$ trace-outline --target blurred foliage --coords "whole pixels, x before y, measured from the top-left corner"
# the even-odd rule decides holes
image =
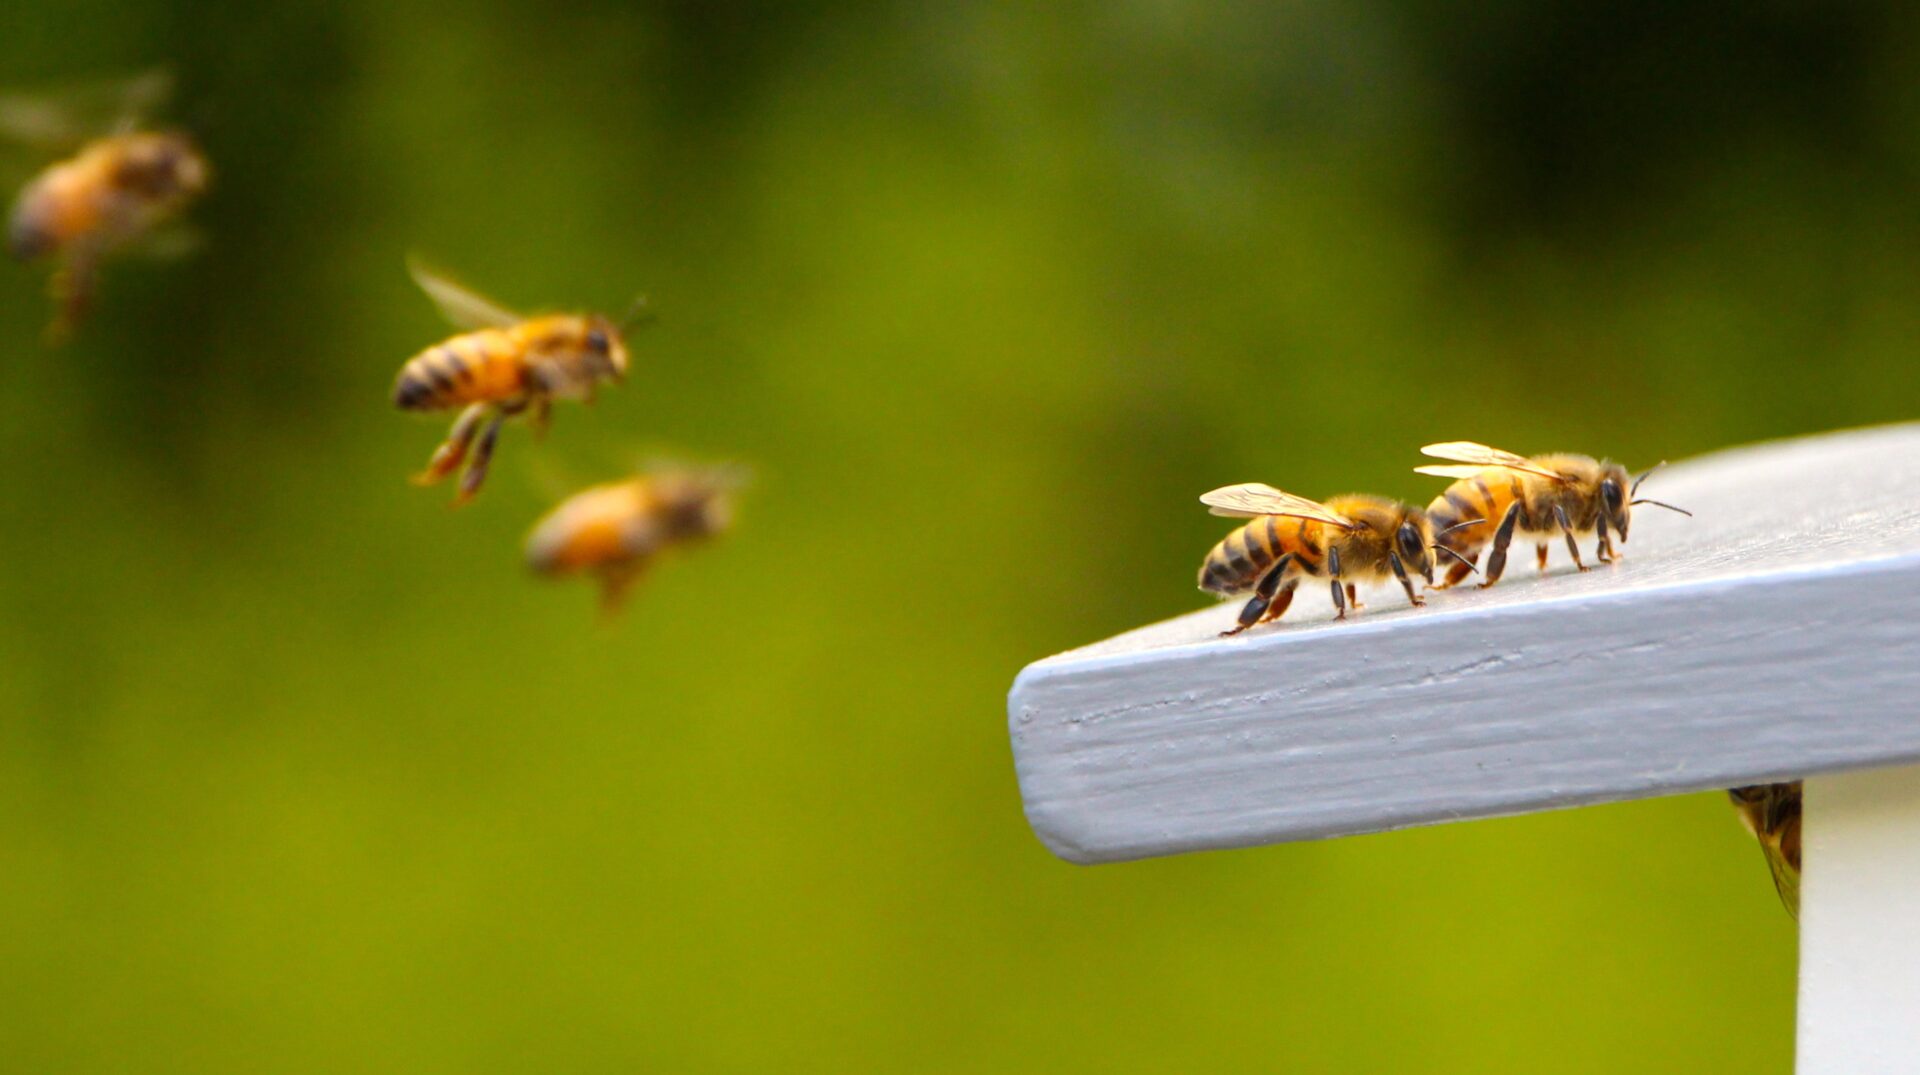
[[[1715,794],[1092,870],[1053,861],[1024,826],[1005,741],[1003,692],[1024,661],[1204,604],[1192,572],[1221,527],[1192,497],[1227,480],[1427,496],[1412,446],[1448,437],[1608,453],[1637,465],[1754,439],[1914,417],[1920,262],[1913,177],[1920,141],[1915,15],[1893,4],[1511,3],[921,5],[198,3],[23,0],[0,9],[7,81],[23,85],[171,62],[220,179],[198,216],[212,240],[191,262],[113,266],[97,318],[66,351],[40,349],[41,276],[15,267],[0,292],[7,386],[0,405],[0,947],[0,1051],[17,1070],[801,1070],[1788,1071],[1795,936],[1752,844]],[[645,289],[663,320],[635,341],[636,377],[590,410],[564,406],[545,445],[510,430],[486,494],[463,512],[405,484],[443,428],[394,413],[385,392],[402,359],[444,332],[401,268],[419,250],[511,304],[616,307]],[[517,566],[523,529],[560,494],[661,451],[751,461],[759,476],[736,536],[660,570],[621,624],[596,628],[589,587],[536,585]]]

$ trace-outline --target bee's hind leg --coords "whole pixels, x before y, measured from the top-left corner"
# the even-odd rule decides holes
[[[500,431],[506,416],[498,413],[487,425],[474,450],[472,460],[462,478],[459,490],[454,501],[456,505],[465,503],[476,494],[484,482]]]
[[[1265,619],[1277,618],[1291,602],[1294,585],[1290,583],[1283,590],[1279,587],[1281,579],[1292,562],[1294,556],[1290,553],[1281,557],[1256,583],[1254,594],[1241,609],[1236,626],[1222,633],[1222,638],[1237,634]]]
[[[521,413],[528,408],[530,402],[523,400],[499,406],[493,420],[488,423],[474,450],[472,460],[463,476],[459,491],[454,501],[455,506],[465,503],[475,495],[485,481],[490,463],[502,426],[507,418]]]
[[[465,458],[481,421],[487,410],[487,404],[477,403],[464,409],[452,426],[446,439],[437,447],[424,471],[412,479],[417,485],[429,485],[441,481],[455,470]]]
[[[1500,579],[1505,567],[1508,549],[1511,543],[1520,509],[1520,503],[1516,500],[1509,506],[1495,534],[1485,569],[1485,580],[1479,585],[1482,589],[1492,586]]]
[[[1564,507],[1556,505],[1554,509],[1555,518],[1561,529],[1570,553],[1578,570],[1584,572],[1591,570],[1583,561],[1575,537],[1575,533]]]

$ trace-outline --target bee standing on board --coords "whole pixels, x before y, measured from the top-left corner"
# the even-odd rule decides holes
[[[1596,558],[1610,564],[1619,557],[1613,541],[1626,542],[1632,506],[1645,503],[1690,515],[1687,511],[1658,501],[1635,498],[1640,484],[1651,470],[1631,482],[1624,466],[1582,455],[1556,454],[1527,458],[1473,442],[1449,442],[1424,446],[1421,453],[1464,465],[1428,465],[1414,468],[1420,473],[1457,479],[1427,509],[1442,545],[1457,557],[1440,589],[1462,582],[1482,548],[1491,542],[1492,549],[1484,569],[1483,588],[1495,584],[1503,575],[1509,546],[1516,536],[1535,540],[1539,569],[1545,571],[1550,539],[1560,533],[1579,571],[1586,571],[1576,538],[1597,532]]]
[[[1427,514],[1410,505],[1365,495],[1340,496],[1322,504],[1258,483],[1222,487],[1199,497],[1215,515],[1254,519],[1219,542],[1207,555],[1198,574],[1200,589],[1225,596],[1252,595],[1239,613],[1237,626],[1223,634],[1233,635],[1257,623],[1278,619],[1287,609],[1301,576],[1327,577],[1338,618],[1345,619],[1348,606],[1359,609],[1354,581],[1382,582],[1391,571],[1415,607],[1426,603],[1415,591],[1411,575],[1418,574],[1431,584],[1434,575],[1430,550],[1449,551],[1435,544]]]
[[[1798,918],[1801,863],[1802,782],[1763,784],[1729,789],[1728,794],[1744,825],[1758,839],[1781,901],[1793,918]]]
[[[662,550],[714,536],[731,526],[733,491],[742,483],[742,473],[732,468],[687,469],[676,468],[589,488],[567,499],[536,524],[526,542],[526,560],[534,572],[554,576],[585,572],[597,576],[602,586],[602,607],[608,614],[618,609],[630,587]]]
[[[642,301],[621,325],[598,314],[551,314],[523,318],[417,265],[411,265],[413,277],[451,322],[465,331],[417,354],[400,370],[391,396],[402,410],[433,411],[461,408],[447,438],[434,452],[425,471],[414,479],[420,485],[437,483],[458,469],[473,448],[455,503],[466,502],[482,486],[504,419],[527,412],[537,432],[544,432],[553,399],[592,401],[600,382],[624,380],[629,361],[623,337],[645,307]]]
[[[120,111],[113,133],[87,141],[73,156],[45,168],[22,189],[11,210],[7,237],[10,256],[23,262],[53,255],[62,259],[49,284],[58,309],[47,335],[56,342],[64,338],[89,310],[100,262],[110,254],[156,237],[157,231],[207,188],[211,169],[193,139],[183,132],[134,130],[135,114],[164,98],[171,83],[164,74],[150,74],[112,90]],[[79,141],[81,123],[55,98],[0,97],[0,127],[24,139]]]

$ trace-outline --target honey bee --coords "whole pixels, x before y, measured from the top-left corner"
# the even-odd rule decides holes
[[[1426,465],[1415,468],[1418,473],[1456,478],[1427,508],[1441,545],[1457,556],[1440,589],[1460,583],[1490,540],[1492,548],[1483,570],[1482,588],[1495,584],[1504,572],[1508,549],[1516,535],[1535,539],[1538,567],[1545,571],[1551,537],[1561,533],[1578,570],[1587,572],[1576,538],[1597,532],[1596,556],[1601,563],[1613,563],[1620,557],[1613,542],[1626,542],[1633,506],[1646,503],[1690,516],[1683,508],[1636,496],[1640,485],[1652,469],[1633,480],[1620,464],[1567,453],[1526,458],[1473,442],[1449,442],[1424,446],[1421,453],[1465,465]]]
[[[415,280],[449,320],[464,331],[415,355],[400,370],[392,391],[393,402],[404,411],[433,411],[462,408],[448,435],[414,482],[424,485],[440,482],[458,468],[473,450],[454,503],[469,500],[483,484],[502,425],[507,418],[527,412],[537,433],[544,433],[554,399],[579,399],[591,404],[600,382],[623,380],[629,364],[624,337],[645,309],[641,299],[623,323],[592,313],[551,314],[528,317],[516,314],[414,263],[410,268]]]
[[[745,476],[735,468],[670,468],[623,481],[591,487],[565,500],[535,525],[526,542],[526,562],[537,573],[554,576],[586,572],[597,576],[602,588],[602,608],[607,614],[617,610],[633,583],[663,550],[716,535],[731,526],[733,493]]]
[[[1781,901],[1792,918],[1798,918],[1801,864],[1802,782],[1762,784],[1729,789],[1728,795],[1742,822],[1759,842]]]
[[[159,253],[159,230],[208,187],[212,168],[194,140],[182,131],[134,130],[135,112],[157,103],[171,85],[163,74],[151,74],[114,90],[123,111],[114,132],[85,142],[73,156],[46,167],[23,188],[11,210],[7,237],[10,256],[22,261],[57,255],[61,261],[49,285],[56,304],[56,316],[48,331],[50,340],[62,340],[87,312],[94,293],[99,264],[107,256],[144,241]],[[58,139],[80,125],[56,99],[9,97],[0,99],[0,126],[23,138]]]
[[[1222,487],[1199,497],[1214,515],[1254,519],[1229,534],[1208,553],[1199,572],[1200,589],[1225,596],[1252,595],[1239,612],[1237,625],[1222,635],[1234,635],[1258,623],[1279,619],[1289,606],[1301,576],[1327,577],[1338,618],[1345,619],[1349,605],[1359,610],[1355,581],[1380,582],[1391,572],[1415,607],[1426,603],[1413,587],[1413,574],[1433,583],[1433,551],[1451,551],[1435,543],[1428,514],[1411,505],[1366,495],[1339,496],[1323,504],[1259,483]]]

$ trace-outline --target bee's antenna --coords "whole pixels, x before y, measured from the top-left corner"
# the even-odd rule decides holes
[[[1473,562],[1462,555],[1448,547],[1436,544],[1432,546],[1434,550],[1448,555],[1467,567],[1471,573],[1479,574]]]
[[[1475,518],[1456,523],[1440,531],[1436,534],[1436,538],[1444,536],[1454,531],[1482,524],[1487,521],[1482,518]]]
[[[636,297],[618,323],[619,332],[624,336],[634,329],[653,322],[657,320],[657,315],[652,309],[648,297],[643,294]]]
[[[1632,505],[1648,504],[1660,507],[1685,515],[1689,517],[1693,517],[1691,512],[1673,505],[1655,500],[1647,499],[1637,499],[1629,502]]]
[[[1636,478],[1633,482],[1629,492],[1629,497],[1636,495],[1639,487],[1646,479],[1650,475],[1661,467],[1667,465],[1665,460],[1655,464]]]

